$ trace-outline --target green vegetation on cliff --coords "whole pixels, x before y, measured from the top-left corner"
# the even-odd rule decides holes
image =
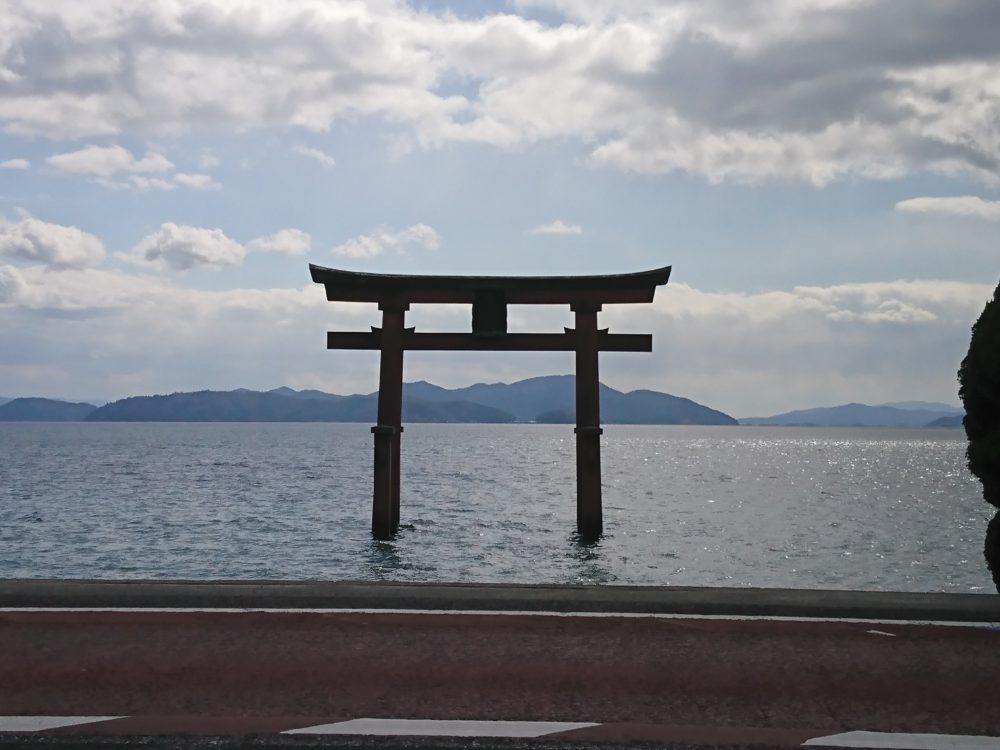
[[[992,300],[988,302],[977,322],[973,326],[969,350],[959,369],[960,395],[966,410],[964,424],[968,440],[967,456],[970,471],[982,481],[984,500],[1000,510],[1000,286],[998,285]],[[1000,593],[1000,511],[998,511],[988,526],[984,553],[998,591]]]

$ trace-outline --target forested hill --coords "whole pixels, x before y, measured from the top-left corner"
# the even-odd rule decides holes
[[[157,396],[132,397],[108,404],[89,415],[86,421],[246,422],[375,422],[377,414],[377,398],[371,395],[339,396],[323,393],[321,397],[305,398],[278,393],[238,390],[234,391],[204,391]],[[428,402],[417,399],[405,399],[402,419],[407,422],[477,422],[494,423],[515,421],[512,415],[491,407],[463,401]]]
[[[375,422],[377,409],[377,393],[345,396],[314,390],[302,391],[281,387],[265,392],[242,389],[230,391],[203,391],[127,398],[108,404],[76,418],[91,421],[162,421],[185,422],[199,421],[270,422]],[[472,423],[533,422],[572,423],[575,417],[575,379],[567,375],[534,378],[513,383],[480,384],[458,389],[447,389],[424,382],[404,384],[403,421],[408,422],[468,422]],[[680,397],[649,390],[624,393],[601,384],[601,417],[604,424],[670,424],[735,425],[737,420],[721,412]]]
[[[960,426],[963,413],[961,409],[944,404],[929,404],[921,402],[902,402],[894,405],[886,404],[874,406],[856,403],[794,411],[767,417],[742,418],[739,423],[750,425],[812,426],[878,426],[901,427]]]
[[[0,421],[82,421],[98,407],[88,403],[72,403],[58,400],[43,398],[15,398],[0,405]]]
[[[495,407],[511,413],[520,421],[573,422],[575,418],[575,378],[572,374],[531,378],[513,383],[476,384],[472,386],[450,390],[421,381],[404,385],[404,396],[430,400],[450,398],[458,398]],[[737,420],[724,413],[702,405],[688,399],[650,390],[639,390],[625,393],[600,384],[601,421],[607,424],[672,424],[735,425]]]

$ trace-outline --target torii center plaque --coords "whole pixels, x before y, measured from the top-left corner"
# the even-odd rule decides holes
[[[576,362],[576,412],[577,528],[582,541],[595,541],[603,531],[600,458],[599,351],[651,352],[651,334],[613,334],[597,326],[597,314],[604,304],[652,302],[656,288],[669,282],[670,266],[632,274],[589,276],[531,277],[398,275],[360,273],[309,265],[313,282],[324,284],[328,301],[375,302],[382,312],[382,327],[366,332],[328,332],[327,349],[380,350],[380,368],[377,424],[371,429],[374,436],[374,484],[371,531],[376,539],[389,539],[398,531],[400,513],[400,449],[404,350],[574,351]],[[575,327],[559,333],[507,333],[507,304],[569,305],[575,316]],[[448,304],[461,303],[472,304],[471,333],[418,332],[405,326],[405,314],[411,304]]]

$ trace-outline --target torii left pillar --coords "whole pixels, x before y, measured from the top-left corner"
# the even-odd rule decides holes
[[[576,428],[577,502],[577,530],[581,541],[592,542],[599,539],[603,531],[602,497],[600,451],[600,437],[603,431],[600,425],[600,406],[598,360],[598,340],[597,315],[602,306],[598,304],[573,304],[572,309],[575,314],[576,368]]]
[[[378,305],[382,313],[382,327],[380,337],[380,369],[377,424],[371,430],[374,436],[374,488],[372,514],[372,533],[375,538],[381,540],[391,539],[398,529],[400,516],[400,459],[403,364],[405,312],[410,305],[384,302]]]

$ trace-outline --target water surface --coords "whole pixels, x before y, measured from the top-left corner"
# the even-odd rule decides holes
[[[958,430],[730,427],[606,426],[603,444],[605,536],[597,545],[580,545],[576,539],[573,428],[561,425],[407,425],[402,447],[402,530],[395,542],[375,542],[370,538],[371,438],[367,424],[2,423],[0,429],[0,577],[213,578],[342,579],[812,587],[912,591],[993,591],[980,550],[990,512],[964,462],[965,436]]]

